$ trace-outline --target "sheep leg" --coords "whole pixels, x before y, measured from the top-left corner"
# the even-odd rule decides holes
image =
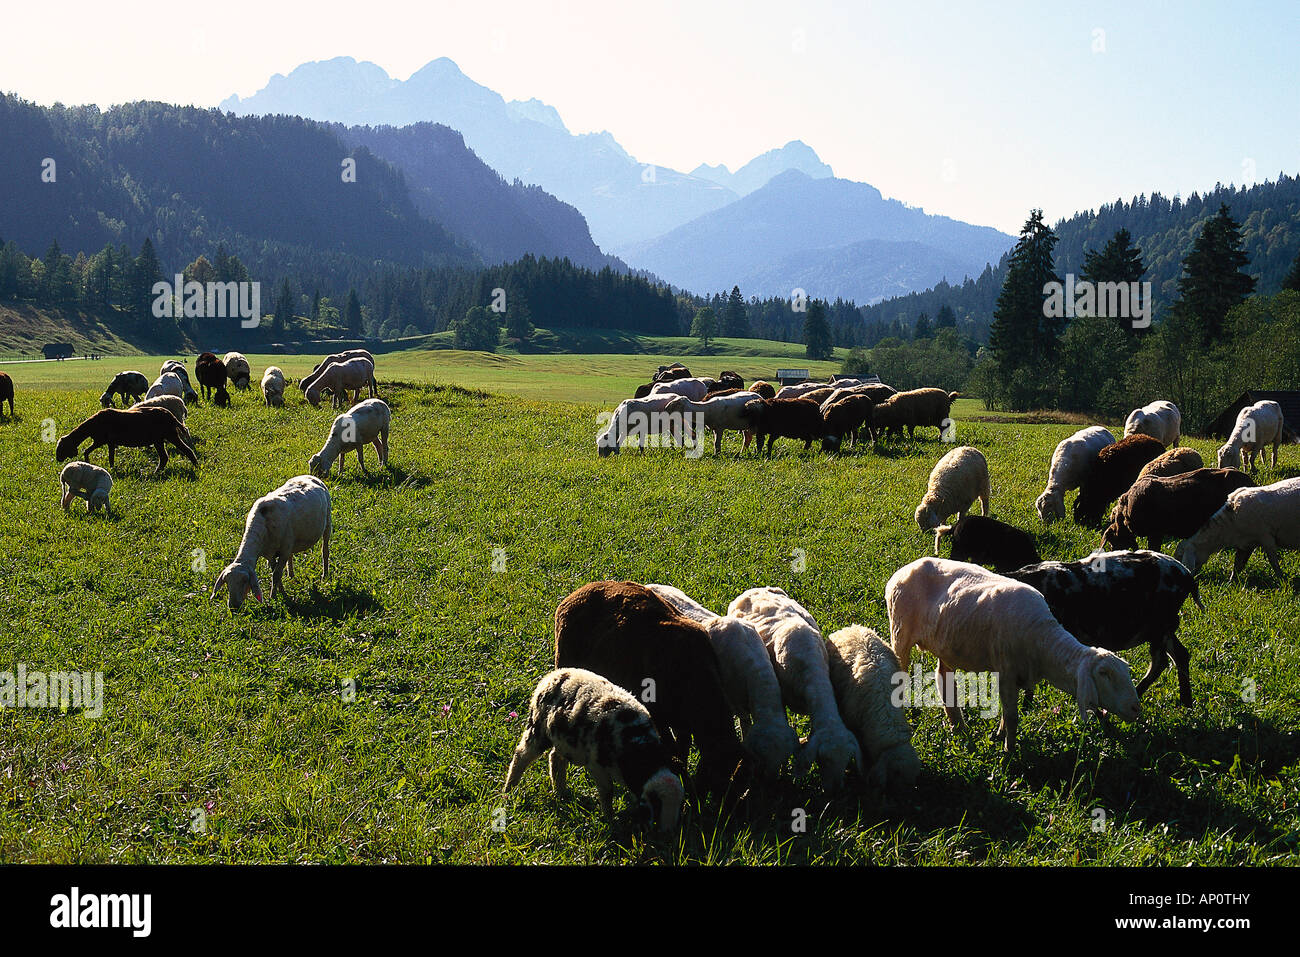
[[[1282,580],[1285,576],[1280,563],[1278,550],[1274,542],[1268,541],[1260,545],[1276,575]]]
[[[714,438],[715,456],[720,455],[722,443],[723,433],[723,429],[716,429],[714,432]]]
[[[294,564],[293,555],[291,552],[287,559],[286,568],[287,576],[291,578],[294,577]]]
[[[1016,738],[1019,720],[1017,707],[1018,687],[1016,681],[999,682],[999,696],[1002,714],[1000,724],[1004,745],[1004,753],[1009,754],[1014,753],[1016,746]]]
[[[169,457],[164,444],[163,440],[160,439],[155,446],[159,456],[159,462],[155,472],[160,474],[164,469]]]
[[[71,500],[75,496],[70,486],[66,485],[63,486],[64,492],[61,499],[61,504],[65,511],[69,509]]]
[[[283,588],[282,582],[285,564],[285,560],[277,556],[272,562],[272,587],[270,597],[275,598],[278,593],[282,592]]]
[[[597,765],[587,768],[588,775],[597,788],[601,806],[606,818],[612,818],[614,813],[613,804],[614,784],[612,776],[608,770]]]
[[[550,745],[545,736],[535,731],[531,723],[525,730],[513,754],[503,789],[503,794],[512,789],[528,766],[538,759]]]
[[[1228,582],[1233,582],[1244,569],[1253,553],[1255,546],[1236,550],[1233,569]]]
[[[1168,664],[1168,657],[1163,638],[1156,637],[1150,641],[1150,655],[1151,661],[1147,671],[1141,680],[1137,683],[1136,688],[1139,698],[1163,672]]]
[[[964,718],[962,710],[956,703],[956,688],[955,671],[947,666],[943,661],[939,660],[936,668],[935,679],[940,699],[950,726],[956,728],[964,725]]]
[[[1190,681],[1189,664],[1189,653],[1174,634],[1169,635],[1169,652],[1174,661],[1178,677],[1179,684],[1180,704],[1185,707],[1191,707],[1193,703]]]
[[[332,527],[332,521],[328,521],[324,531],[322,544],[323,564],[323,569],[322,580],[329,578],[329,544]]]
[[[552,749],[548,758],[549,773],[554,789],[558,795],[567,795],[569,791],[567,780],[567,770],[570,764],[557,750]]]
[[[364,464],[364,457],[363,453],[364,447],[364,443],[356,445],[356,454],[361,470],[364,474],[368,475],[368,471]]]

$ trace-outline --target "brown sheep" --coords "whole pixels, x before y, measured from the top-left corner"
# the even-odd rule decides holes
[[[198,464],[196,455],[185,440],[185,430],[173,414],[164,408],[149,407],[129,410],[107,409],[96,413],[59,440],[56,449],[57,462],[61,462],[78,456],[79,446],[88,438],[93,441],[81,457],[85,460],[96,448],[107,446],[109,450],[109,465],[114,466],[116,447],[154,447],[159,454],[158,472],[162,471],[169,458],[163,442],[170,443],[194,464]]]
[[[14,407],[14,397],[15,393],[13,379],[7,374],[0,371],[0,406],[7,400],[9,404],[9,414],[10,418],[15,418]],[[0,414],[3,414],[3,409],[0,408]]]
[[[772,399],[776,397],[776,388],[769,383],[763,380],[757,380],[749,386],[749,391],[753,391],[765,399]]]
[[[1073,507],[1074,520],[1081,525],[1100,526],[1109,505],[1127,491],[1136,480],[1142,468],[1164,452],[1165,446],[1152,436],[1134,434],[1099,450],[1085,477]]]
[[[801,397],[795,398],[755,399],[744,406],[742,413],[748,424],[747,430],[755,433],[758,439],[757,453],[762,454],[765,439],[769,458],[776,436],[805,440],[804,450],[808,452],[814,440],[823,438],[825,426],[821,410],[816,402]]]
[[[823,451],[835,451],[840,449],[845,435],[850,437],[852,446],[856,445],[858,430],[863,428],[870,429],[872,425],[874,403],[867,395],[854,393],[837,400],[823,410],[824,428]]]
[[[220,406],[229,406],[230,400],[226,388],[228,377],[224,362],[213,353],[205,352],[198,356],[195,365],[195,372],[205,399],[213,401]],[[212,397],[215,389],[215,399]]]
[[[632,693],[646,705],[666,746],[675,754],[684,771],[692,737],[701,752],[698,773],[705,791],[722,790],[734,776],[744,757],[724,690],[720,667],[706,630],[697,622],[684,616],[645,585],[626,581],[599,581],[580,587],[559,603],[555,615],[555,668],[576,667],[593,671]]]
[[[1235,469],[1201,469],[1170,476],[1153,475],[1141,478],[1121,496],[1112,513],[1111,522],[1102,536],[1102,549],[1134,549],[1139,537],[1146,537],[1150,550],[1159,552],[1167,538],[1186,538],[1196,533],[1226,502],[1229,493],[1238,488],[1255,487],[1256,483],[1245,473]]]
[[[1152,475],[1166,477],[1187,473],[1204,467],[1204,462],[1201,456],[1195,449],[1188,447],[1181,447],[1168,450],[1144,466],[1139,474],[1139,479]]]
[[[949,393],[937,388],[924,388],[894,394],[876,405],[873,414],[873,424],[877,434],[883,429],[901,436],[906,427],[909,439],[914,439],[916,427],[934,427],[940,430],[941,436],[950,419],[951,404],[960,394],[956,392]]]

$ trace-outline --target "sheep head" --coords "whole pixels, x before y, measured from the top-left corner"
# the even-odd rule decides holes
[[[1035,500],[1035,508],[1040,519],[1044,524],[1048,524],[1057,519],[1065,519],[1064,497],[1051,494],[1045,491]]]
[[[1241,469],[1242,465],[1241,450],[1239,446],[1234,446],[1230,444],[1226,444],[1218,449],[1216,457],[1217,468],[1230,468]]]
[[[942,522],[942,516],[936,515],[932,506],[928,506],[923,503],[917,507],[914,517],[922,532],[928,532],[936,528]]]
[[[101,508],[108,512],[109,493],[102,489],[98,489],[91,494],[88,503],[89,511],[93,513]]]
[[[675,830],[679,823],[681,810],[685,797],[684,789],[680,779],[667,768],[663,768],[652,776],[643,787],[638,804],[638,819],[645,825],[657,823],[661,831],[666,833]]]
[[[228,590],[228,603],[231,611],[239,611],[250,591],[255,599],[260,603],[264,601],[262,592],[255,569],[250,570],[240,565],[232,563],[223,570],[214,585],[211,598],[215,599],[223,584]]]
[[[327,478],[330,470],[321,468],[322,462],[321,453],[314,453],[309,460],[309,471],[314,475],[321,478]]]
[[[76,457],[78,453],[78,445],[70,435],[60,439],[56,446],[56,458],[57,462],[62,462],[68,459]]]
[[[797,733],[785,722],[773,722],[769,723],[755,723],[744,737],[743,746],[746,752],[751,756],[755,769],[760,776],[766,778],[775,778],[788,760],[798,752],[800,743]]]
[[[1140,716],[1141,708],[1130,670],[1126,662],[1113,653],[1093,648],[1095,653],[1085,658],[1076,671],[1076,700],[1083,723],[1087,723],[1092,711],[1104,710],[1132,722]]]
[[[1198,554],[1195,543],[1189,538],[1179,543],[1174,554],[1175,560],[1183,564],[1194,576],[1204,562],[1206,556]]]

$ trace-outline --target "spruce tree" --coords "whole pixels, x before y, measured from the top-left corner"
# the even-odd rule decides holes
[[[820,300],[813,300],[809,305],[803,329],[803,337],[806,348],[806,358],[813,360],[825,360],[833,357],[833,341],[830,327],[825,316],[825,304]]]
[[[746,338],[751,336],[744,299],[738,286],[734,286],[728,297],[725,314],[724,335],[728,337]]]
[[[1250,260],[1243,250],[1239,224],[1234,221],[1226,204],[1221,204],[1218,212],[1206,222],[1192,249],[1183,260],[1184,272],[1178,281],[1179,299],[1172,308],[1187,319],[1198,333],[1202,344],[1213,342],[1220,337],[1227,312],[1253,292],[1257,280],[1241,270]]]
[[[1027,407],[1048,384],[1051,362],[1055,355],[1057,343],[1065,325],[1065,319],[1047,317],[1045,284],[1060,281],[1054,272],[1053,253],[1057,238],[1052,229],[1043,222],[1042,210],[1034,209],[1023,228],[1016,246],[1010,256],[1006,278],[998,298],[990,331],[990,349],[997,364],[999,381],[1004,393],[1015,407]]]
[[[1300,252],[1296,257],[1281,287],[1286,290],[1291,290],[1300,292]]]

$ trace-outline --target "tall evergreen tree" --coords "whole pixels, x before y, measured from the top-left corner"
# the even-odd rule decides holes
[[[825,315],[825,303],[820,300],[813,300],[809,305],[803,328],[803,339],[806,347],[805,354],[809,360],[825,360],[833,357],[833,343],[831,331]]]
[[[1257,280],[1241,270],[1250,261],[1243,249],[1239,224],[1234,221],[1226,204],[1221,204],[1218,212],[1205,223],[1191,250],[1185,258],[1183,275],[1178,281],[1179,299],[1173,308],[1177,313],[1188,318],[1203,344],[1218,340],[1223,330],[1223,323],[1229,309],[1246,299],[1254,290]]]
[[[1146,271],[1140,249],[1133,244],[1132,237],[1127,228],[1120,228],[1100,251],[1088,251],[1085,255],[1082,278],[1094,283],[1107,282],[1139,282]]]
[[[350,335],[359,336],[363,334],[363,318],[360,301],[355,289],[350,289],[347,298],[345,308],[345,321],[347,329]]]
[[[1005,395],[1014,406],[1023,407],[1035,400],[1046,385],[1050,366],[1066,320],[1048,317],[1045,305],[1047,284],[1059,280],[1055,272],[1053,253],[1057,239],[1052,229],[1044,223],[1042,209],[1034,209],[1023,227],[1018,241],[1010,256],[1006,279],[998,297],[990,333],[990,348],[998,367],[999,380]]]
[[[951,328],[955,328],[957,324],[956,314],[949,305],[945,304],[938,310],[935,322],[935,329]]]
[[[276,299],[273,311],[272,330],[277,335],[285,335],[292,331],[295,299],[289,280],[285,278]]]
[[[724,327],[724,335],[728,337],[745,338],[751,336],[745,301],[738,286],[734,286],[727,300]]]
[[[1288,273],[1283,282],[1283,289],[1291,290],[1300,292],[1300,253],[1298,253]]]
[[[129,302],[131,310],[137,320],[148,326],[155,325],[152,310],[154,296],[153,291],[154,284],[162,280],[162,268],[150,239],[146,237],[142,245],[140,253],[135,259],[131,273],[131,281]]]

